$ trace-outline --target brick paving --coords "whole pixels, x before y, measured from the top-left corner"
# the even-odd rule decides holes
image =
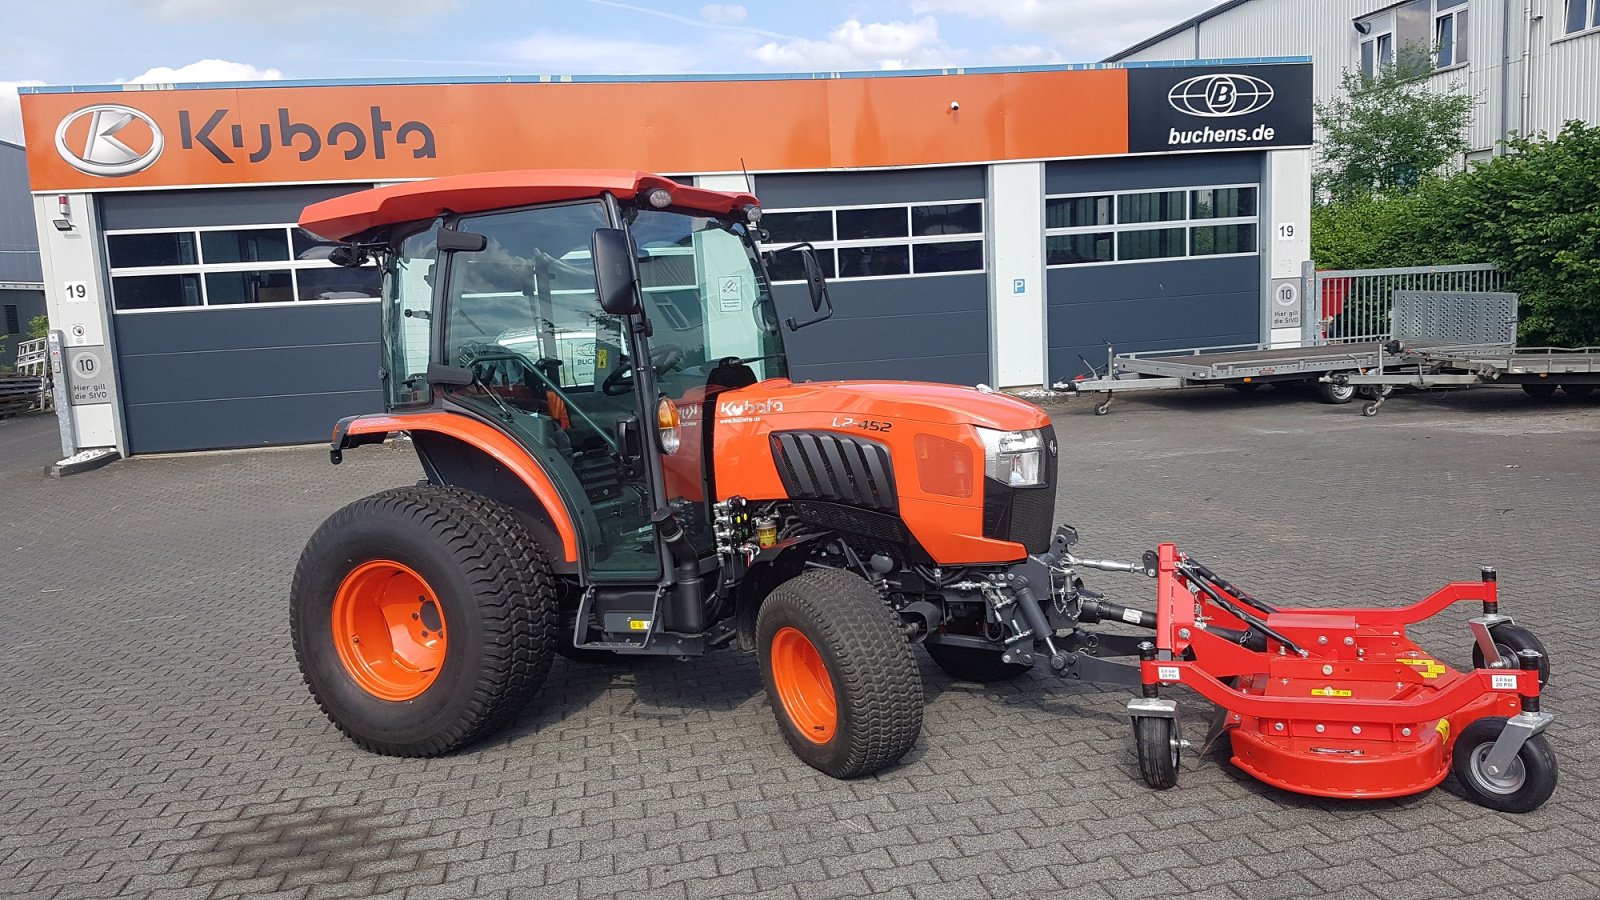
[[[1545,697],[1563,781],[1548,805],[1524,817],[1487,812],[1444,789],[1401,800],[1354,803],[1301,798],[1257,784],[1217,757],[1187,757],[1177,789],[1152,793],[1138,780],[1121,692],[1057,681],[1042,672],[996,688],[950,681],[922,657],[928,706],[923,737],[903,764],[872,779],[836,783],[794,760],[777,734],[751,658],[730,652],[699,660],[580,665],[558,660],[549,683],[511,732],[462,754],[428,761],[372,757],[341,738],[316,710],[301,684],[288,643],[285,590],[299,549],[318,521],[348,500],[418,477],[407,448],[362,448],[335,469],[309,448],[131,460],[59,481],[42,474],[55,455],[53,419],[0,421],[0,759],[0,896],[36,898],[596,898],[609,896],[831,898],[1113,897],[1600,897],[1599,677],[1585,640],[1600,604],[1593,549],[1600,503],[1600,400],[1531,402],[1516,390],[1484,390],[1443,398],[1399,396],[1375,420],[1275,391],[1246,396],[1220,391],[1124,398],[1103,418],[1082,401],[1052,407],[1065,461],[1060,516],[1081,528],[1086,554],[1127,558],[1168,538],[1264,597],[1306,602],[1409,601],[1488,562],[1501,568],[1505,610],[1533,625],[1551,648],[1557,673]],[[1450,662],[1465,663],[1470,644],[1460,616],[1424,628],[1421,642]],[[1090,581],[1121,601],[1147,601],[1149,582],[1101,573]],[[1186,731],[1198,743],[1207,708],[1189,695]]]

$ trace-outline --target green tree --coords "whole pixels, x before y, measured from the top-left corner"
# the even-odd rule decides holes
[[[1315,115],[1321,134],[1319,149],[1321,164],[1314,181],[1320,196],[1341,200],[1372,192],[1387,194],[1414,188],[1422,178],[1458,158],[1470,148],[1465,133],[1475,99],[1460,92],[1455,84],[1442,91],[1430,88],[1427,78],[1433,65],[1428,54],[1409,49],[1395,63],[1381,67],[1375,75],[1348,69],[1342,77],[1342,92],[1332,100],[1316,104]]]

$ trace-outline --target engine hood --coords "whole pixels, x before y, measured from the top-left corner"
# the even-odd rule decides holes
[[[828,413],[859,418],[893,419],[949,426],[966,425],[1009,431],[1043,428],[1050,424],[1049,416],[1038,406],[1008,395],[952,385],[905,381],[833,381],[794,383],[784,379],[773,379],[748,387],[722,393],[718,398],[717,417],[721,419],[800,413]]]

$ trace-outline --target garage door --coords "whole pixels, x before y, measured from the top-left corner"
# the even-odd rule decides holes
[[[764,206],[768,250],[806,241],[814,244],[829,276],[835,315],[829,322],[784,335],[793,379],[908,379],[972,385],[990,380],[988,291],[984,237],[987,224],[984,171],[979,166],[879,172],[759,176],[756,186]],[[781,317],[808,318],[811,312],[795,254],[779,254],[772,269]]]
[[[292,225],[303,205],[362,186],[111,195],[103,199],[101,211],[111,288],[119,379],[130,452],[145,453],[325,441],[339,416],[381,410],[378,277],[376,268],[344,269],[320,260],[318,242]]]
[[[1125,352],[1258,343],[1261,339],[1260,226],[1259,222],[1261,155],[1241,153],[1052,163],[1047,166],[1045,198],[1049,380],[1053,382],[1085,374],[1090,366],[1104,367],[1109,347]]]

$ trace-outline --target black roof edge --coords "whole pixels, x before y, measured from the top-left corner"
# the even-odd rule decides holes
[[[1149,38],[1143,40],[1102,60],[1106,63],[1119,62],[1129,55],[1138,52],[1236,7],[1243,5],[1251,0],[1225,0],[1225,1]]]

